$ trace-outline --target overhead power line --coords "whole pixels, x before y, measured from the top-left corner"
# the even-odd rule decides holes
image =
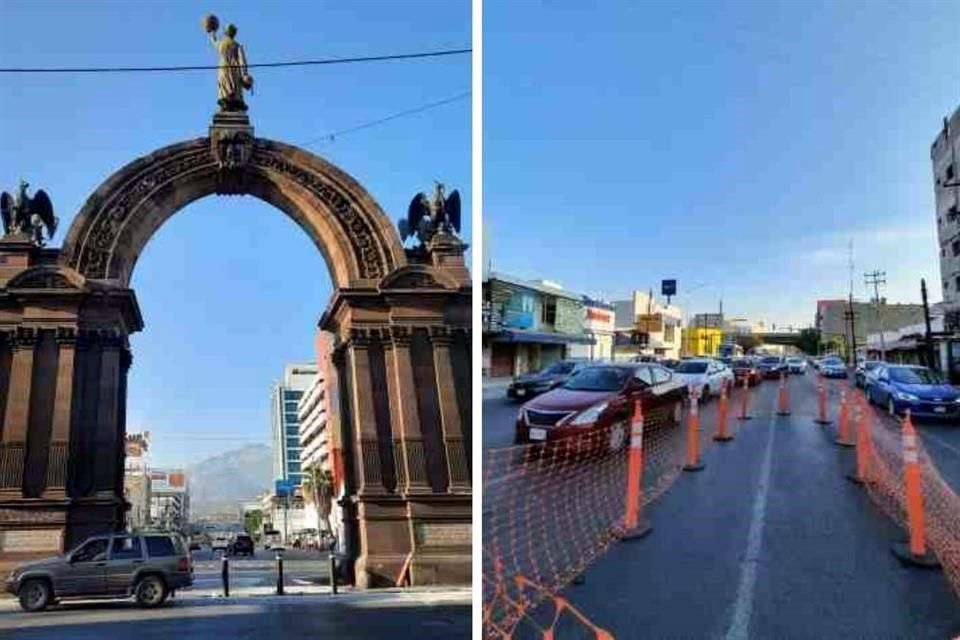
[[[245,68],[274,68],[372,62],[407,60],[441,57],[471,53],[472,49],[464,48],[387,55],[331,58],[308,60],[270,62],[248,64]],[[55,68],[31,67],[0,68],[0,73],[12,74],[41,73],[123,73],[146,72],[170,72],[212,70],[222,68],[218,65],[187,65],[183,66],[112,67],[59,67]]]
[[[306,147],[322,143],[328,143],[333,142],[339,137],[358,131],[380,125],[393,120],[407,116],[413,115],[469,97],[473,93],[469,90],[456,95],[446,98],[401,111],[392,114],[384,117],[361,124],[329,133],[321,137],[317,138],[299,144],[299,146]]]

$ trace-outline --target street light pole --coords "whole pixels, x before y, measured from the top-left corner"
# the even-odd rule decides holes
[[[873,285],[875,293],[875,302],[880,333],[881,360],[886,362],[886,355],[884,329],[882,314],[882,307],[879,295],[879,284],[886,284],[886,273],[875,270],[873,272],[865,274],[865,283],[868,285]]]

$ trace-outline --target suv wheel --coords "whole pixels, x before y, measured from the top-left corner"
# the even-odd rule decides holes
[[[30,612],[35,612],[44,610],[51,602],[52,591],[50,585],[46,580],[40,579],[28,579],[20,588],[18,593],[20,605],[23,610]]]
[[[888,398],[887,408],[889,415],[896,418],[897,414],[895,404],[891,394]]]
[[[149,575],[140,579],[135,588],[135,595],[137,603],[142,607],[149,608],[160,606],[166,600],[168,593],[164,582],[159,576],[153,575]]]

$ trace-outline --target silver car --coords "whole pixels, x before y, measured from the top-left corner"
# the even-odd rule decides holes
[[[142,607],[159,607],[175,589],[190,586],[193,581],[193,570],[190,556],[185,544],[179,536],[165,533],[117,534],[91,537],[71,552],[55,557],[21,564],[10,573],[5,582],[5,590],[18,597],[22,608],[27,611],[40,611],[58,600],[72,598],[128,597],[133,596]]]

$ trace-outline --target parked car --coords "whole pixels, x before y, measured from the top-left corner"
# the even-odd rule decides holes
[[[779,356],[762,356],[758,363],[758,367],[761,377],[765,379],[775,379],[780,378],[781,374],[787,371],[787,365],[783,358]]]
[[[807,363],[804,358],[797,356],[787,357],[786,362],[788,373],[804,375],[806,371]]]
[[[18,597],[22,608],[27,611],[41,611],[57,601],[71,598],[134,597],[139,605],[146,607],[159,607],[175,590],[191,585],[193,581],[193,568],[185,542],[175,534],[152,533],[143,535],[119,534],[96,536],[88,539],[72,551],[55,557],[24,563],[16,567],[6,579],[5,590]]]
[[[225,554],[229,552],[233,538],[231,534],[223,532],[216,532],[211,537],[211,550],[215,553],[219,551]]]
[[[561,360],[551,364],[539,371],[520,375],[508,386],[507,396],[512,399],[524,400],[548,391],[561,385],[570,377],[583,368],[589,362],[581,360]]]
[[[886,407],[891,416],[900,414],[909,408],[912,416],[919,418],[960,418],[960,390],[948,384],[934,371],[926,367],[910,365],[891,365],[884,363],[870,372],[866,378],[866,394],[869,402]]]
[[[278,547],[283,548],[279,531],[273,530],[264,531],[264,546],[267,551]]]
[[[867,376],[881,365],[886,364],[882,361],[861,361],[857,366],[855,370],[855,385],[860,388],[865,388]]]
[[[823,359],[820,364],[819,371],[821,375],[827,378],[847,378],[848,374],[846,363],[838,357],[831,356]]]
[[[253,539],[248,534],[237,534],[234,538],[229,547],[229,554],[235,556],[244,555],[253,557],[255,552],[255,547]]]
[[[625,363],[589,366],[557,388],[524,404],[518,414],[515,430],[515,443],[520,444],[556,441],[566,437],[590,433],[599,433],[597,443],[605,449],[616,450],[625,447],[629,437],[629,421],[634,400],[639,400],[647,416],[656,412],[667,417],[670,423],[679,424],[687,391],[686,385],[669,370],[657,364],[647,363]]]
[[[734,376],[735,381],[738,385],[742,385],[744,379],[746,379],[749,386],[753,386],[762,381],[761,374],[757,365],[757,361],[754,358],[744,357],[734,359],[731,366]]]
[[[675,377],[687,384],[689,389],[698,389],[701,401],[707,401],[713,393],[719,394],[722,385],[735,383],[735,376],[733,371],[720,362],[712,359],[703,358],[682,361],[673,371]]]

